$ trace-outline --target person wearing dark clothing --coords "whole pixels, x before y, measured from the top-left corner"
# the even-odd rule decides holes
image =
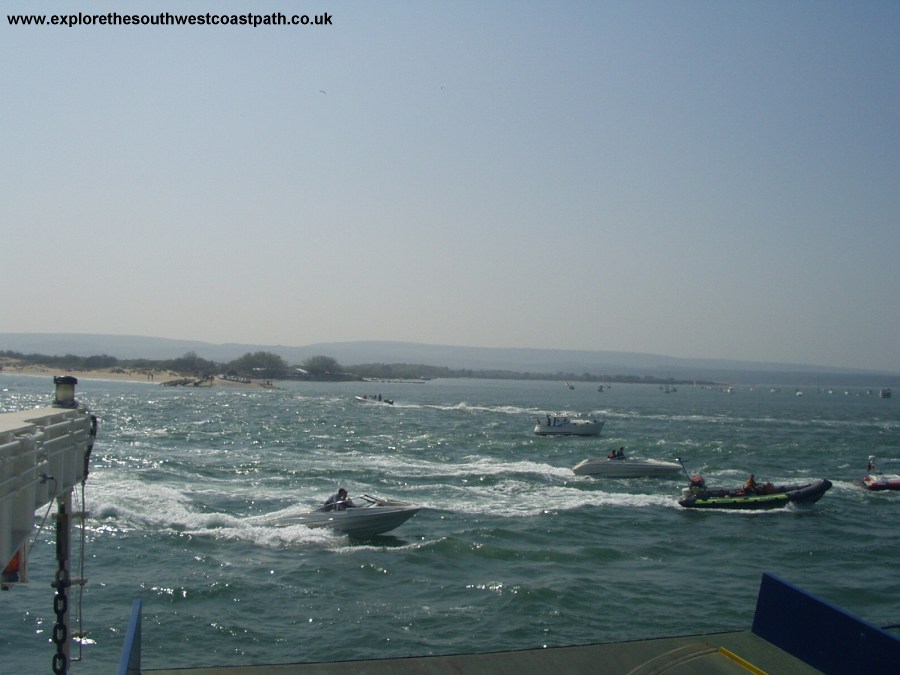
[[[348,497],[347,491],[343,488],[339,488],[338,492],[330,496],[325,502],[323,509],[325,511],[342,511],[355,506],[353,502]]]

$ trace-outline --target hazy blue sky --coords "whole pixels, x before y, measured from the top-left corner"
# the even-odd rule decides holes
[[[301,345],[323,341],[398,340],[451,345],[585,349],[900,370],[900,2],[794,1],[446,1],[4,0],[3,12],[238,12],[331,13],[333,25],[307,28],[11,27],[2,15],[0,94],[2,245],[6,282],[0,305],[0,332],[97,332],[232,342]]]

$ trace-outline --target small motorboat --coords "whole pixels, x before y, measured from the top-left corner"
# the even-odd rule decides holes
[[[756,484],[735,489],[715,488],[707,488],[702,476],[693,476],[690,480],[690,486],[683,489],[679,504],[685,508],[758,510],[784,507],[791,503],[813,503],[819,500],[832,485],[828,479],[820,479],[812,482],[799,484],[774,485],[770,483]]]
[[[419,512],[422,507],[410,503],[383,499],[369,495],[363,495],[360,499],[366,503],[341,510],[324,511],[324,506],[314,511],[284,517],[275,522],[279,525],[302,525],[312,528],[331,528],[355,538],[365,538],[384,533],[397,528]]]
[[[863,484],[865,488],[872,491],[893,490],[900,490],[900,475],[892,474],[887,475],[877,470],[875,463],[876,459],[875,456],[869,456],[867,469],[869,473],[862,479]]]
[[[368,395],[359,396],[355,396],[355,401],[363,403],[372,404],[395,405],[393,400],[384,398],[380,395],[366,396]]]
[[[635,457],[614,457],[586,459],[577,464],[573,469],[574,474],[600,477],[623,478],[648,477],[671,477],[682,473],[682,464],[651,459],[634,458]]]
[[[588,436],[599,435],[606,421],[599,421],[574,417],[567,414],[548,414],[545,419],[538,418],[534,430],[534,434],[545,436],[560,436],[569,435]]]

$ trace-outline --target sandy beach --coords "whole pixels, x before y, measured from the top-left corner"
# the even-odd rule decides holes
[[[46,376],[52,381],[53,376],[73,376],[80,382],[91,380],[112,380],[136,382],[144,382],[162,385],[176,383],[186,386],[215,386],[244,387],[272,386],[262,382],[242,382],[222,379],[217,377],[210,380],[199,381],[194,378],[177,372],[159,369],[130,369],[121,367],[87,370],[61,370],[38,365],[24,364],[6,361],[1,363],[0,373],[11,374],[19,374],[33,376]]]

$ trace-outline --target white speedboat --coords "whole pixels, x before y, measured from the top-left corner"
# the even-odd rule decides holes
[[[586,475],[602,477],[623,478],[646,477],[674,477],[683,471],[681,464],[651,459],[644,459],[629,457],[623,458],[597,458],[583,460],[572,469],[576,475]]]
[[[355,396],[355,400],[361,403],[373,404],[394,405],[394,401],[391,399],[382,398],[381,394],[376,396],[375,395],[371,396],[364,395],[362,396]]]
[[[339,511],[325,511],[321,508],[314,511],[283,517],[277,521],[277,525],[302,525],[312,528],[330,528],[356,538],[370,537],[390,531],[401,525],[414,516],[422,507],[406,502],[382,499],[364,494],[360,499],[365,503]]]
[[[537,423],[533,430],[535,434],[544,436],[567,435],[592,436],[600,434],[605,421],[592,420],[572,417],[565,414],[556,414],[537,419]]]

